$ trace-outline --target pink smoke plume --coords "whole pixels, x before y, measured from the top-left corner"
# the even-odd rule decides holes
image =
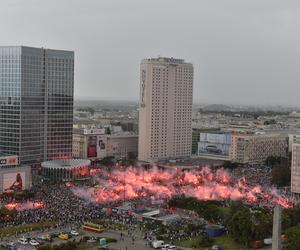
[[[32,209],[36,209],[43,208],[45,206],[44,202],[38,201],[33,202],[29,201],[28,202],[22,203],[13,202],[13,203],[6,204],[5,207],[10,210],[15,209],[18,211],[28,210]]]
[[[183,195],[191,197],[195,197],[200,200],[244,200],[250,203],[264,203],[270,206],[278,204],[286,208],[293,207],[292,203],[285,197],[278,194],[278,191],[274,189],[264,190],[259,185],[252,187],[248,185],[245,178],[233,181],[229,172],[223,169],[219,169],[215,171],[208,167],[199,168],[187,171],[175,170],[162,170],[155,167],[148,169],[130,167],[125,169],[116,169],[110,172],[102,170],[93,170],[92,174],[95,180],[99,184],[94,187],[83,188],[77,187],[70,187],[75,195],[92,202],[110,202],[124,199],[128,200],[137,198],[156,199],[160,199],[169,198],[176,195]]]

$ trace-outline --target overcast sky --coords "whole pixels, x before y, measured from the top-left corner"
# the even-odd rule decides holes
[[[138,100],[139,86],[139,67],[141,59],[150,57],[165,56],[182,58],[194,64],[195,71],[194,90],[194,103],[272,104],[300,106],[300,0],[283,0],[0,0],[0,45],[22,45],[71,50],[75,50],[75,97],[93,97],[93,99]]]

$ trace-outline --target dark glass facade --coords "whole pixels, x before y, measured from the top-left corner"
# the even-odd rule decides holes
[[[73,112],[74,65],[74,53],[70,51],[63,51],[37,48],[21,47],[0,47],[0,151],[9,154],[15,154],[19,156],[20,163],[24,163],[31,164],[42,161],[60,158],[70,158],[72,154],[72,134]]]

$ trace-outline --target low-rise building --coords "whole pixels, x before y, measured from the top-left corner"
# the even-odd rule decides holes
[[[134,134],[124,134],[126,133],[118,134],[107,134],[105,129],[83,129],[74,131],[73,136],[73,157],[93,160],[96,159],[101,159],[108,156],[112,156],[118,159],[125,158],[130,153],[136,156],[138,149],[138,136]]]
[[[230,157],[231,161],[244,164],[249,163],[249,164],[262,163],[270,156],[279,157],[287,157],[288,154],[289,140],[287,135],[277,134],[235,134],[233,133],[231,137],[231,144]]]

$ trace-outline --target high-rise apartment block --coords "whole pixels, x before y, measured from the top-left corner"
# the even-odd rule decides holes
[[[293,193],[297,193],[300,194],[300,136],[295,136],[293,137],[292,150],[292,157],[291,176],[291,190]]]
[[[73,106],[74,70],[74,52],[39,48],[35,48],[20,46],[13,47],[0,47],[0,152],[19,156],[20,163],[26,163],[30,164],[50,159],[67,158],[72,156],[72,140]]]
[[[146,59],[141,62],[140,75],[140,91],[139,114],[139,142],[138,159],[142,161],[155,162],[165,159],[180,158],[190,156],[191,152],[192,134],[192,129],[191,125],[192,121],[193,85],[193,64],[185,62],[181,59],[158,57],[160,58]]]

